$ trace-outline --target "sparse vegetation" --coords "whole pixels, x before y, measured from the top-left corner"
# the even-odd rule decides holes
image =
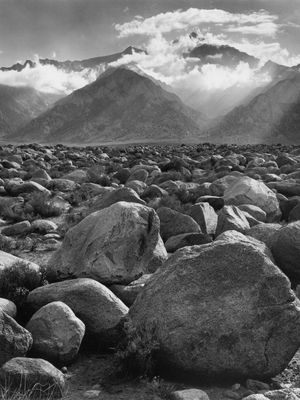
[[[54,387],[48,387],[47,389],[43,388],[38,382],[32,389],[26,389],[26,384],[25,387],[21,384],[19,388],[16,389],[10,388],[10,385],[0,386],[0,400],[33,400],[31,399],[38,400],[52,400],[57,398],[57,392],[58,388]],[[60,398],[63,400],[63,396]]]
[[[55,202],[47,194],[41,193],[35,193],[31,196],[30,203],[36,215],[46,218],[54,217],[58,216],[62,214],[62,208],[55,204]]]
[[[116,353],[117,367],[119,369],[118,373],[142,377],[149,377],[153,378],[155,376],[156,366],[155,356],[160,346],[156,334],[156,328],[150,329],[148,328],[146,335],[141,336],[139,329],[133,326],[130,320],[126,320],[124,323],[123,328],[125,336],[124,342],[121,344]]]
[[[26,300],[28,293],[32,290],[43,285],[47,284],[45,276],[46,273],[44,269],[37,271],[30,266],[30,264],[25,261],[17,261],[9,267],[4,269],[1,274],[0,287],[0,297],[6,298],[14,302],[18,307],[22,307]]]

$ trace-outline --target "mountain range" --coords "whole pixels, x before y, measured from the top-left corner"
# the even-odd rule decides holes
[[[201,91],[188,92],[184,90],[179,91],[147,75],[136,66],[112,68],[110,63],[121,59],[124,55],[145,52],[132,46],[119,53],[78,61],[61,61],[46,59],[39,59],[40,65],[51,65],[66,72],[93,69],[103,66],[105,71],[93,82],[60,99],[55,95],[40,92],[30,87],[13,87],[0,84],[0,135],[2,141],[23,143],[28,142],[78,144],[120,143],[135,142],[192,142],[211,141],[221,143],[300,143],[300,66],[289,67],[269,61],[262,66],[259,60],[230,46],[216,46],[201,42],[184,55],[187,61],[201,65],[212,64],[231,69],[243,62],[260,73],[269,75],[270,79],[259,87],[242,88],[238,85],[226,89],[209,92]],[[28,60],[26,62],[0,68],[2,72],[12,71],[21,72],[27,68],[35,68],[35,62]]]
[[[206,125],[206,118],[183,104],[181,100],[174,94],[166,91],[150,79],[126,68],[119,67],[115,69],[109,69],[94,82],[81,89],[75,91],[55,104],[52,108],[33,120],[27,125],[9,137],[15,141],[49,143],[53,142],[66,143],[97,143],[100,137],[103,142],[133,142],[138,141],[147,142],[196,140]]]

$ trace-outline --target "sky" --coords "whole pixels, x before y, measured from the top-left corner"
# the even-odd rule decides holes
[[[131,45],[146,50],[146,53],[138,53],[127,55],[111,65],[115,67],[124,65],[133,67],[170,87],[184,99],[192,99],[205,93],[217,93],[234,87],[246,94],[254,88],[266,85],[272,78],[266,73],[262,72],[260,67],[269,60],[286,65],[292,66],[300,64],[300,0],[0,0],[0,66],[7,66],[30,59],[35,60],[37,65],[33,68],[26,68],[20,72],[12,71],[0,72],[0,84],[15,86],[30,86],[41,91],[65,95],[94,81],[103,70],[86,69],[78,72],[68,72],[50,65],[42,65],[37,62],[39,58],[50,58],[60,60],[79,60],[119,52]],[[184,57],[187,52],[203,42],[218,45],[229,45],[260,59],[260,63],[256,68],[242,62],[233,68],[210,63],[202,65],[195,59]],[[191,31],[197,33],[197,39],[190,36]]]
[[[81,59],[118,52],[130,45],[147,47],[152,39],[152,46],[156,46],[153,38],[173,39],[180,37],[185,33],[198,29],[205,39],[216,42],[226,42],[259,57],[270,58],[276,61],[291,65],[300,61],[300,0],[0,0],[0,66],[8,66],[18,61],[33,59],[35,54],[43,58],[56,58],[60,60],[73,59]]]

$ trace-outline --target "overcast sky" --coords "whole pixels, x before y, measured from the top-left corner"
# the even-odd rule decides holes
[[[71,59],[80,59],[113,53],[124,49],[129,45],[143,46],[149,42],[149,38],[161,35],[168,39],[175,38],[198,28],[205,38],[218,42],[223,41],[259,56],[266,54],[280,63],[289,58],[289,65],[297,61],[300,55],[300,0],[0,0],[0,66],[7,66],[19,60],[25,60],[37,54],[41,57],[56,58],[60,60]]]

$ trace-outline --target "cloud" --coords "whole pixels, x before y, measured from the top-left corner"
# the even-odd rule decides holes
[[[196,90],[211,91],[223,90],[233,86],[249,86],[253,87],[260,86],[269,82],[270,78],[267,74],[260,74],[246,63],[241,63],[234,68],[213,64],[200,65],[198,60],[184,57],[183,54],[188,48],[195,47],[195,41],[187,35],[180,36],[177,41],[172,43],[162,36],[158,35],[149,39],[146,47],[147,53],[135,53],[132,55],[125,55],[119,60],[110,65],[117,67],[123,65],[135,65],[144,73],[172,87],[177,94],[185,93],[185,95]]]
[[[28,66],[20,72],[14,71],[0,71],[0,83],[3,84],[13,86],[30,86],[38,90],[43,92],[63,94],[68,94],[75,90],[80,88],[90,83],[96,79],[100,72],[99,70],[86,69],[79,72],[67,72],[59,69],[52,65],[41,65],[38,61],[36,65],[33,69]]]
[[[206,9],[190,8],[184,11],[178,10],[171,12],[161,13],[148,18],[136,18],[129,22],[121,24],[116,24],[115,27],[118,32],[120,37],[126,37],[132,35],[142,35],[155,36],[158,32],[162,34],[169,33],[175,30],[178,31],[187,30],[205,24],[236,24],[238,28],[240,26],[247,25],[249,29],[257,26],[261,34],[274,35],[278,28],[276,21],[278,17],[269,13],[265,10],[261,10],[257,12],[245,13],[231,13],[227,11],[219,9]]]
[[[275,24],[271,22],[265,22],[254,25],[249,25],[237,26],[231,25],[225,28],[225,31],[233,33],[241,33],[245,35],[258,35],[274,37],[276,34],[278,30],[278,26]]]

